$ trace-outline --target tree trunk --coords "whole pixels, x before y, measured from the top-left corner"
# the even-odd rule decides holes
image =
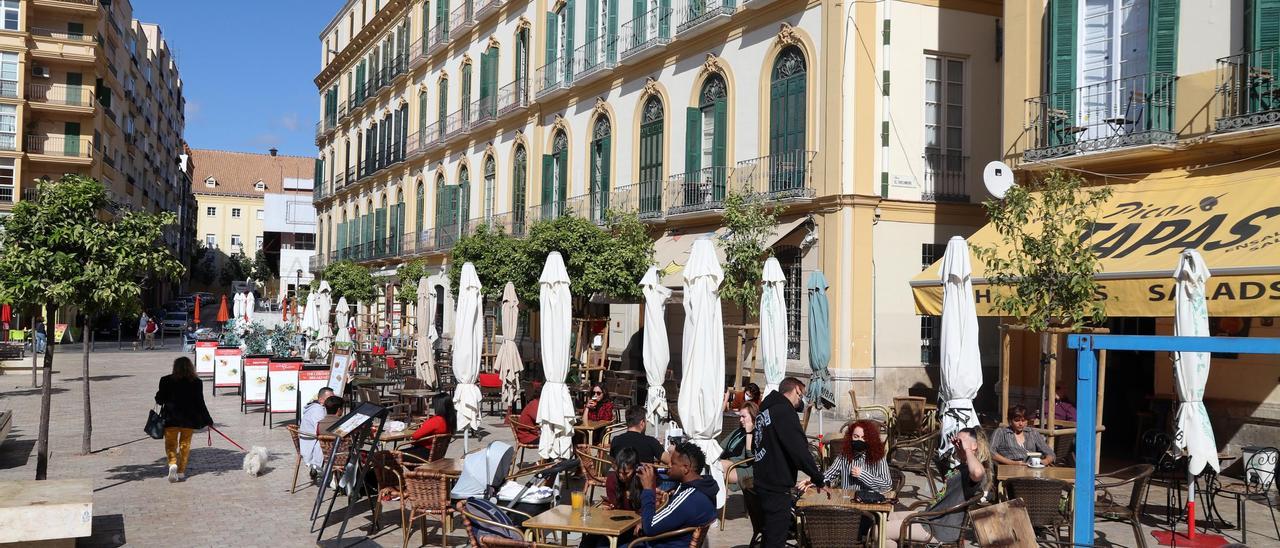
[[[90,314],[82,313],[82,354],[83,360],[82,371],[83,427],[81,455],[89,455],[91,451],[92,422],[90,388],[90,373],[89,362],[92,334]]]
[[[40,305],[35,305],[32,310],[33,327],[31,336],[32,358],[32,387],[35,388],[39,387],[39,383],[37,379],[37,373],[38,365],[35,340],[34,318],[40,314]]]
[[[43,480],[47,478],[48,460],[49,430],[51,399],[51,384],[54,342],[47,337],[44,359],[43,374],[43,385],[41,395],[41,403],[40,420],[38,430],[36,480]],[[47,303],[45,317],[51,322],[55,311],[54,305]],[[46,333],[50,331],[48,326],[53,325],[46,322]]]

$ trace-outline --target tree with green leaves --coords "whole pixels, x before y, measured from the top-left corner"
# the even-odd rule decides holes
[[[365,267],[348,260],[333,263],[327,266],[323,272],[322,278],[329,282],[331,288],[334,301],[343,297],[350,301],[370,303],[377,297],[377,288],[370,271]]]
[[[516,284],[521,299],[533,305],[538,302],[538,279],[547,256],[553,251],[560,251],[571,282],[571,291],[581,306],[595,294],[623,300],[639,299],[641,295],[638,283],[653,260],[653,244],[644,226],[634,214],[625,214],[609,211],[606,215],[607,222],[603,228],[588,220],[577,216],[567,215],[533,224],[524,243],[523,283]]]
[[[522,251],[524,242],[507,234],[501,229],[481,224],[470,234],[458,241],[451,252],[447,273],[453,293],[457,293],[462,265],[469,261],[475,266],[484,297],[489,298],[500,298],[506,283],[511,282],[516,284],[518,291],[522,283],[528,283],[529,276],[528,271],[537,268],[527,263],[527,257]],[[536,294],[536,273],[534,279]]]
[[[1075,330],[1089,323],[1096,324],[1105,320],[1104,306],[1096,300],[1098,285],[1095,276],[1099,271],[1098,259],[1085,235],[1095,221],[1100,207],[1111,195],[1111,188],[1087,188],[1081,176],[1061,171],[1053,171],[1043,178],[1013,186],[1003,199],[988,200],[984,205],[1001,240],[990,246],[973,245],[974,255],[984,263],[989,284],[994,287],[992,303],[995,310],[1018,319],[1032,332],[1040,332],[1049,327],[1062,327]]]
[[[724,277],[719,290],[721,297],[737,304],[743,313],[745,319],[756,314],[759,305],[763,266],[772,251],[764,244],[777,225],[778,211],[765,205],[759,196],[731,190],[726,196],[724,204],[723,224],[727,231],[727,237],[719,240],[718,244],[725,253]]]
[[[163,231],[177,220],[172,213],[154,214],[133,211],[111,219],[106,212],[108,201],[105,189],[94,179],[78,175],[66,175],[57,182],[39,181],[37,199],[21,201],[15,205],[12,215],[0,221],[5,234],[0,250],[0,301],[44,305],[46,321],[52,322],[56,309],[66,306],[77,308],[83,332],[83,423],[82,454],[88,454],[91,449],[92,421],[89,379],[89,352],[93,317],[100,314],[129,314],[141,309],[142,290],[148,278],[178,279],[184,268],[163,244]],[[51,399],[51,379],[54,345],[48,344],[44,358],[41,413],[37,445],[37,480],[46,478],[48,462],[48,439]]]
[[[231,286],[232,282],[249,280],[254,278],[254,266],[252,261],[242,253],[238,252],[233,254],[223,263],[219,276],[219,281],[222,286],[227,287]]]
[[[265,251],[260,248],[256,252],[252,262],[251,279],[261,282],[265,282],[270,279],[279,276],[267,259]]]
[[[195,281],[205,286],[211,285],[217,277],[214,258],[217,253],[216,250],[210,249],[204,245],[203,241],[197,241],[194,246],[195,251],[192,258],[190,273],[190,278]]]
[[[425,259],[419,258],[399,265],[396,270],[399,286],[395,296],[396,301],[402,304],[416,303],[418,298],[417,293],[417,286],[421,278],[428,274],[428,266]]]

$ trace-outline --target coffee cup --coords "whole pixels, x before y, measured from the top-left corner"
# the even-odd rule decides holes
[[[1027,452],[1027,465],[1034,467],[1038,467],[1042,466],[1041,459],[1042,456],[1041,453],[1035,452]]]

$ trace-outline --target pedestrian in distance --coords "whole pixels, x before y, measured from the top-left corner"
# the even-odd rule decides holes
[[[171,374],[161,377],[155,398],[155,402],[160,405],[165,427],[165,449],[167,457],[168,480],[172,482],[183,481],[189,458],[191,438],[194,431],[211,426],[213,422],[203,398],[202,382],[196,374],[194,364],[189,357],[183,356],[174,360]]]
[[[136,338],[139,342],[144,341],[147,324],[151,319],[147,313],[143,311],[140,317],[136,334]]]
[[[155,350],[155,338],[159,328],[158,324],[153,319],[149,318],[144,328],[145,340],[145,350]]]
[[[33,328],[34,334],[34,352],[38,354],[45,353],[47,344],[46,326],[42,317],[37,317]]]
[[[824,478],[809,450],[809,445],[798,415],[804,406],[805,384],[794,377],[786,377],[779,385],[778,389],[764,397],[759,415],[755,418],[753,480],[765,517],[763,527],[763,546],[773,548],[784,546],[793,521],[792,511],[796,499],[792,494],[793,488],[797,487],[797,472],[804,471],[813,487],[820,491],[824,488]]]

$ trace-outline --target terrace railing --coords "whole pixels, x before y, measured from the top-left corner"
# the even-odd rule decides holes
[[[1026,129],[1031,138],[1030,146],[1024,153],[1024,159],[1030,161],[1130,146],[1174,142],[1177,136],[1173,126],[1176,103],[1176,76],[1168,73],[1153,72],[1135,76],[1092,84],[1066,91],[1046,94],[1026,100]]]
[[[1218,116],[1216,122],[1216,131],[1228,131],[1274,125],[1280,122],[1280,68],[1280,46],[1240,53],[1217,60],[1217,90]]]

